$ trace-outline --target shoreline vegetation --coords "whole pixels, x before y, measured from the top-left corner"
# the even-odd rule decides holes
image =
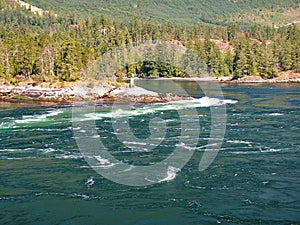
[[[99,62],[113,51],[117,49],[124,49],[121,61],[128,62],[135,58],[136,52],[131,50],[139,45],[142,57],[152,60],[138,61],[125,64],[120,71],[115,71],[120,79],[123,74],[133,73],[143,77],[157,78],[161,76],[166,77],[186,77],[188,72],[198,70],[199,64],[195,61],[200,61],[206,66],[205,70],[210,74],[217,77],[224,76],[232,76],[236,79],[247,77],[251,75],[256,75],[266,79],[277,77],[279,73],[291,70],[300,73],[300,27],[298,23],[292,23],[291,25],[277,28],[256,23],[249,23],[246,27],[230,21],[222,26],[213,26],[197,21],[189,27],[179,23],[157,23],[149,18],[143,19],[136,17],[128,17],[126,21],[121,22],[116,20],[110,19],[105,15],[99,15],[92,18],[78,18],[74,15],[46,13],[42,16],[33,13],[28,9],[16,5],[16,1],[0,0],[0,78],[16,86],[21,78],[32,79],[37,83],[46,82],[70,82],[80,80],[84,71],[95,62]],[[181,56],[175,55],[163,43],[174,46],[177,52],[182,52]],[[116,64],[121,60],[115,57],[110,63]],[[178,61],[184,63],[179,63],[183,68],[176,67]]]
[[[65,84],[57,83],[53,85],[45,83],[35,86],[24,83],[20,83],[18,86],[8,85],[4,84],[0,85],[0,101],[2,106],[6,103],[21,103],[26,104],[53,105],[70,105],[79,102],[83,103],[88,102],[102,103],[125,102],[150,103],[165,102],[188,99],[192,98],[184,96],[179,96],[173,93],[163,94],[150,91],[137,86],[129,89],[128,84],[124,84],[118,87],[106,83],[102,83],[92,88],[83,86],[78,82],[63,83]],[[282,83],[300,83],[300,73],[295,73],[291,71],[280,73],[277,78],[268,79],[264,79],[259,76],[249,76],[238,79],[234,79],[231,77],[221,77],[217,78],[213,77],[193,78],[151,78],[151,80],[164,80],[187,81],[207,82],[214,81],[221,83],[232,84],[259,84]],[[136,78],[139,79],[148,79],[146,78]]]

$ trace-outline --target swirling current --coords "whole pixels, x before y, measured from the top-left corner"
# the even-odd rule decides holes
[[[113,112],[110,104],[97,104],[95,113],[89,113],[80,118],[72,118],[72,106],[55,106],[21,105],[0,103],[0,224],[296,224],[300,223],[300,174],[299,165],[300,143],[300,99],[299,84],[280,84],[244,85],[222,84],[224,100],[205,97],[196,83],[186,81],[177,83],[196,99],[175,104],[132,104],[129,110],[120,109],[117,113]],[[197,110],[200,132],[196,149],[190,161],[182,168],[171,168],[158,183],[143,187],[125,186],[111,181],[101,176],[86,162],[77,145],[74,135],[74,129],[78,132],[85,132],[79,124],[92,119],[96,121],[97,133],[93,138],[100,138],[115,158],[133,165],[149,165],[167,158],[179,143],[181,125],[178,111],[191,107]],[[198,166],[206,146],[210,138],[210,107],[218,107],[226,104],[227,115],[226,130],[222,146],[212,164],[205,171],[199,171]],[[113,124],[112,115],[127,118],[135,140],[118,140],[118,128]],[[177,91],[166,81],[152,81],[139,81],[138,85],[154,91]],[[166,128],[165,136],[157,136],[153,143],[143,142],[152,133],[148,123],[154,118],[160,118],[153,121],[151,126],[159,128],[160,121],[164,121]],[[103,169],[113,166],[109,161],[99,155],[97,159]],[[188,119],[193,122],[195,118],[187,114]],[[76,127],[71,121],[76,121]]]

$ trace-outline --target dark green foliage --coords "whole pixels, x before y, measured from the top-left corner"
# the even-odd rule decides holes
[[[59,13],[72,12],[79,17],[97,17],[101,14],[106,14],[109,18],[120,21],[130,21],[133,16],[143,20],[150,18],[159,23],[169,22],[175,24],[184,24],[189,26],[198,23],[202,23],[218,25],[225,25],[229,22],[238,22],[247,24],[253,22],[246,18],[241,18],[242,15],[248,12],[253,13],[254,9],[274,11],[274,14],[276,9],[295,8],[299,5],[299,0],[270,0],[266,1],[256,0],[245,0],[241,1],[229,0],[153,0],[137,0],[133,1],[123,0],[69,0],[65,1],[49,0],[27,0],[32,4],[48,10],[52,10]]]
[[[257,52],[259,48],[260,50],[260,45],[253,43],[248,39],[244,39],[237,48],[234,60],[234,77],[236,78],[240,78],[245,76],[256,75],[257,71],[257,62],[255,61],[260,61],[257,59],[257,55],[255,55],[254,50],[255,48]]]
[[[276,61],[275,60],[271,47],[272,46],[265,45],[265,44],[261,46],[261,48],[259,58],[260,59],[258,69],[259,75],[263,78],[269,79],[272,78],[276,77],[278,73],[277,69],[275,66]]]
[[[125,72],[130,73],[132,72],[138,75],[138,77],[143,78],[151,78],[166,77],[164,78],[171,77],[188,77],[187,73],[181,69],[173,66],[173,65],[162,62],[144,61],[145,62],[133,64],[126,68]],[[187,65],[187,71],[189,65]]]
[[[187,48],[191,50],[186,52],[183,59],[181,69],[167,57],[167,53],[163,51],[163,46],[157,45],[157,61],[150,60],[126,65],[121,71],[125,73],[134,73],[141,77],[176,77],[195,76],[191,71],[197,71],[203,69],[198,62],[204,62],[207,66],[207,72],[219,76],[233,76],[237,78],[253,75],[259,75],[265,78],[271,78],[281,71],[289,70],[300,71],[300,28],[295,25],[278,29],[256,25],[251,26],[248,30],[243,30],[237,25],[232,23],[225,27],[197,24],[193,28],[168,22],[161,24],[156,24],[150,19],[141,20],[137,17],[132,17],[125,23],[114,21],[103,15],[93,18],[81,18],[74,14],[62,16],[56,16],[50,13],[41,17],[33,14],[23,9],[14,7],[13,2],[0,0],[0,6],[4,9],[0,11],[0,77],[13,83],[18,83],[18,77],[27,78],[33,78],[38,81],[72,81],[80,79],[82,71],[105,53],[117,47],[134,46],[138,43],[142,43],[152,39],[154,44],[158,40],[163,40],[172,43],[178,44],[179,48]],[[217,41],[229,44],[231,48],[224,50],[220,49]],[[159,3],[154,1],[146,2],[145,6]],[[122,76],[118,75],[118,81],[122,81]],[[137,0],[137,8],[142,7]],[[171,3],[163,2],[171,7]],[[41,1],[41,6],[47,2]],[[117,2],[111,1],[112,6]],[[191,13],[195,10],[190,7]],[[136,10],[134,4],[132,10]],[[147,50],[143,53],[147,55]]]

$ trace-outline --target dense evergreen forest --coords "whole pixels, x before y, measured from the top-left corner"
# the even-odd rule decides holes
[[[32,4],[47,10],[52,10],[59,13],[72,12],[80,18],[95,16],[102,14],[119,21],[127,20],[134,16],[141,19],[151,18],[155,23],[163,23],[167,22],[183,24],[187,26],[202,22],[209,24],[226,25],[230,22],[239,22],[241,25],[250,21],[258,22],[265,25],[270,24],[280,25],[283,23],[288,23],[297,19],[300,15],[300,0],[212,0],[122,0],[70,0],[66,1],[48,0],[27,0]]]
[[[293,25],[276,29],[272,27],[254,24],[247,29],[240,27],[234,23],[223,26],[196,24],[192,27],[188,27],[170,22],[162,23],[156,23],[149,19],[140,19],[133,17],[126,22],[120,22],[101,15],[94,17],[79,18],[73,14],[67,15],[57,15],[50,12],[41,16],[30,13],[28,10],[16,7],[13,1],[0,0],[0,77],[8,82],[15,84],[22,79],[30,78],[36,82],[49,81],[74,81],[80,79],[82,71],[106,52],[117,47],[140,43],[150,40],[178,41],[197,55],[207,64],[207,70],[217,76],[233,76],[237,78],[252,75],[259,75],[264,78],[271,78],[277,76],[278,72],[290,70],[300,72],[300,26]],[[169,65],[149,62],[133,65],[129,65],[123,69],[125,73],[133,72],[140,76],[156,77],[185,76],[185,74]]]

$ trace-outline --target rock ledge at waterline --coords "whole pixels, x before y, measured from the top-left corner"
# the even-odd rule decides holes
[[[126,88],[115,88],[112,86],[104,84],[105,85],[100,85],[93,88],[89,88],[80,86],[76,86],[57,88],[47,88],[27,86],[0,86],[0,101],[6,102],[21,103],[38,103],[71,104],[75,102],[89,102],[91,101],[99,103],[104,102],[135,102],[140,103],[163,102],[173,101],[187,99],[193,99],[190,97],[186,97],[173,94],[162,94],[155,92],[149,91],[145,89],[140,87]]]

